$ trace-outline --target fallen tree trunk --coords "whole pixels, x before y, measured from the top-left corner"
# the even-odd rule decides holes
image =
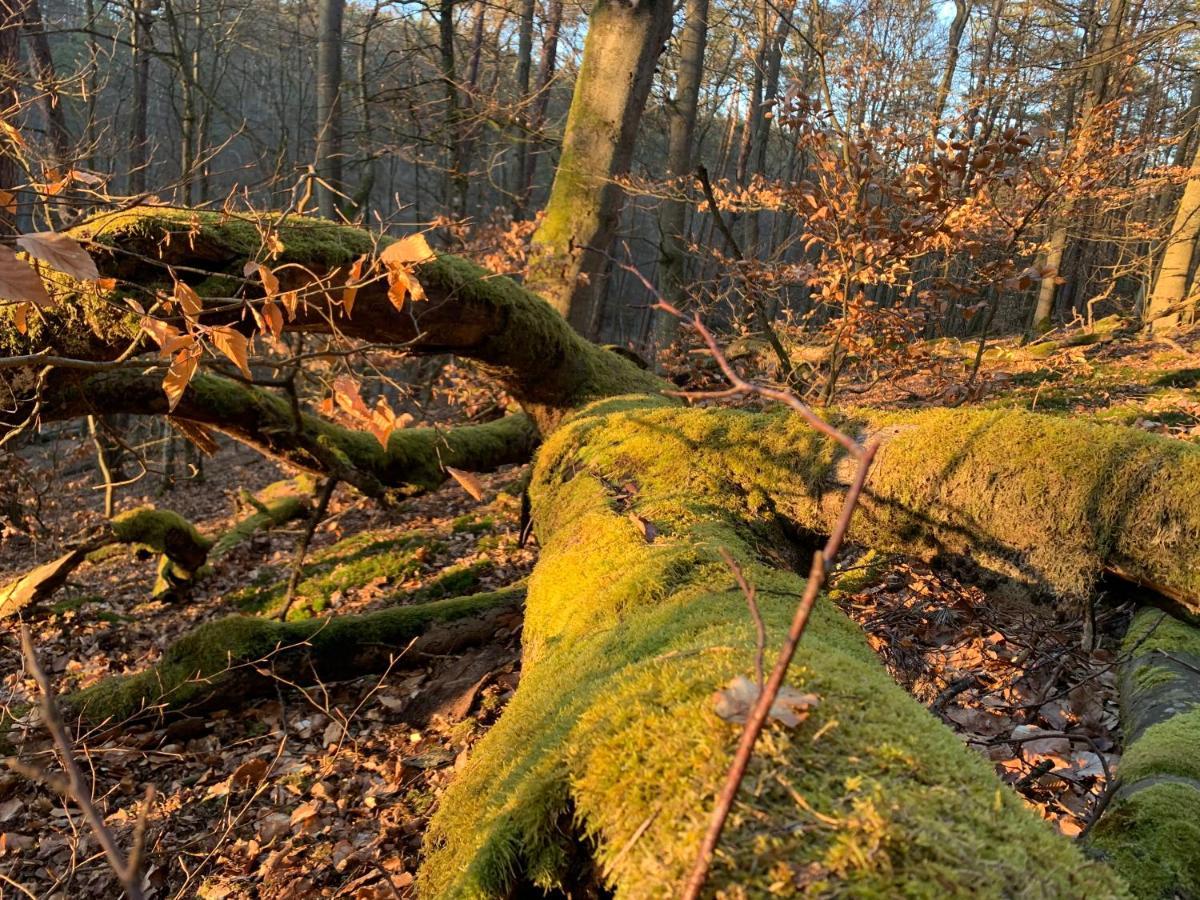
[[[663,383],[620,357],[582,341],[537,297],[451,257],[417,268],[431,299],[397,313],[384,296],[363,291],[352,316],[335,324],[345,333],[427,352],[454,352],[480,361],[518,398],[548,441],[539,453],[530,496],[542,553],[529,585],[522,686],[445,797],[431,828],[421,882],[429,896],[509,896],[530,885],[573,890],[593,859],[590,879],[634,897],[672,895],[690,863],[737,734],[713,709],[712,692],[753,667],[754,627],[719,551],[728,549],[756,584],[770,632],[781,633],[803,584],[792,568],[805,562],[796,537],[826,531],[844,492],[839,449],[792,417],[682,408],[658,395]],[[855,627],[829,605],[819,604],[792,671],[792,686],[818,695],[821,703],[795,731],[773,725],[764,736],[713,872],[714,886],[764,894],[780,886],[842,894],[1117,897],[1140,875],[1114,853],[1111,866],[1085,860],[1079,849],[1037,820],[954,735],[891,681]],[[887,438],[851,535],[861,542],[910,551],[966,554],[1077,604],[1105,568],[1166,590],[1196,609],[1200,451],[1140,432],[1023,413],[929,411],[904,415],[863,412],[842,416],[839,425]],[[207,219],[190,240],[183,218],[167,219],[177,236],[163,249],[160,213],[139,213],[132,223],[95,233],[119,255],[146,228],[143,250],[123,258],[136,274],[156,252],[177,262],[201,247],[201,262],[235,272],[262,239],[252,226]],[[141,702],[165,674],[186,691],[190,668],[175,656],[116,694],[118,709]],[[338,272],[361,248],[361,233],[320,224],[343,257],[320,244],[326,272]],[[229,642],[197,639],[188,644],[224,672]],[[249,632],[254,652],[276,643],[258,619],[227,627]],[[288,327],[327,331],[334,327],[325,310],[301,313]],[[298,224],[284,243],[299,254],[311,232]]]
[[[1200,897],[1200,629],[1187,625],[1157,609],[1145,608],[1136,615],[1121,648],[1126,659],[1121,668],[1121,714],[1124,745],[1116,783],[1110,786],[1105,808],[1087,836],[1090,847],[1127,874],[1136,894],[1149,900],[1177,897]]]
[[[753,671],[755,626],[720,550],[729,551],[756,586],[769,635],[782,635],[804,582],[785,561],[793,542],[770,497],[804,493],[832,456],[819,439],[791,420],[726,412],[648,408],[620,401],[591,408],[550,437],[539,453],[530,493],[542,552],[529,584],[521,686],[495,727],[483,738],[446,794],[430,827],[421,882],[425,897],[497,897],[522,895],[522,885],[564,890],[573,883],[582,853],[596,861],[596,879],[626,897],[675,896],[690,865],[740,729],[717,716],[712,692]],[[788,683],[820,698],[807,721],[795,729],[773,724],[763,736],[710,878],[713,889],[765,896],[775,884],[853,896],[1022,896],[1035,872],[1038,895],[1058,897],[1124,897],[1122,881],[1033,816],[983,761],[890,679],[855,625],[827,602],[815,610]],[[630,515],[654,525],[652,542]]]

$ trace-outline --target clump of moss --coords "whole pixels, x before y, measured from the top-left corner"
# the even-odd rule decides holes
[[[530,490],[542,553],[530,582],[521,686],[494,728],[482,739],[440,804],[429,830],[420,886],[428,897],[497,897],[528,883],[548,891],[565,886],[582,845],[591,849],[605,884],[624,897],[674,896],[690,865],[739,730],[715,715],[712,691],[753,669],[754,627],[720,549],[733,553],[756,586],[772,644],[785,632],[804,579],[768,561],[758,549],[786,545],[779,496],[811,495],[809,521],[818,520],[820,488],[837,463],[837,453],[809,431],[776,418],[671,409],[643,398],[596,403],[553,434],[540,452]],[[793,731],[773,724],[763,736],[714,869],[712,890],[768,895],[777,883],[816,878],[832,895],[875,896],[938,895],[1009,896],[1025,893],[1033,870],[1040,890],[1053,897],[1125,897],[1122,883],[1029,813],[986,765],[889,678],[855,626],[826,602],[815,609],[788,683],[821,698],[805,723]],[[636,475],[636,489],[617,503],[608,487]],[[630,517],[630,512],[656,526],[653,540]]]
[[[1150,900],[1200,895],[1200,786],[1200,663],[1200,630],[1156,609],[1144,608],[1136,614],[1122,643],[1122,654],[1128,658],[1121,671],[1121,715],[1125,746],[1111,800],[1089,835],[1089,846],[1105,857],[1127,878],[1136,896]]]

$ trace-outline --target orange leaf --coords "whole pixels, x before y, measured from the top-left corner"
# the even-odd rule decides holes
[[[380,255],[380,259],[388,268],[417,264],[433,259],[435,255],[423,234],[414,234],[394,242],[384,249]]]
[[[28,328],[27,319],[28,311],[32,304],[26,302],[15,304],[13,311],[14,324],[18,332],[23,335],[27,333]]]
[[[159,345],[162,356],[166,357],[180,350],[190,348],[195,342],[191,335],[182,333],[176,328],[167,323],[146,317],[141,322],[141,328],[147,334]]]
[[[41,278],[32,266],[5,248],[0,248],[0,300],[15,302],[29,302],[43,308],[53,306],[54,302],[49,295]]]
[[[190,322],[195,320],[203,308],[203,302],[195,290],[185,283],[177,280],[174,284],[173,297],[180,306],[186,319]]]
[[[248,363],[248,339],[241,333],[229,326],[221,326],[212,331],[211,336],[213,343],[218,350],[238,366],[244,376],[248,379],[253,378]]]
[[[21,234],[15,241],[20,247],[32,256],[48,264],[51,268],[80,280],[95,280],[99,278],[99,273],[92,257],[77,241],[65,235],[54,232]]]
[[[196,355],[189,350],[180,350],[173,358],[167,374],[163,382],[163,387],[168,399],[170,411],[174,411],[196,370],[198,362]]]
[[[343,309],[346,316],[350,316],[355,302],[358,289],[357,283],[361,276],[363,265],[366,259],[366,255],[362,255],[355,260],[350,269],[341,298]]]

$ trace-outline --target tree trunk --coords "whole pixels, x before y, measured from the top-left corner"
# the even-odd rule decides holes
[[[149,69],[152,52],[151,31],[156,0],[134,0],[131,9],[131,55],[133,70],[132,134],[129,150],[129,193],[139,195],[146,193],[149,158],[148,118],[149,114]]]
[[[1192,170],[1179,202],[1155,283],[1145,310],[1144,319],[1155,332],[1169,330],[1190,319],[1194,313],[1195,304],[1189,298],[1191,264],[1200,232],[1200,142],[1197,142],[1196,154],[1191,163]]]
[[[582,62],[564,134],[562,154],[543,221],[532,240],[529,287],[546,298],[581,334],[590,335],[596,331],[603,278],[622,203],[622,193],[614,179],[628,171],[639,124],[653,78],[654,67],[671,27],[672,5],[666,0],[598,0],[591,15]]]
[[[669,134],[668,139],[667,175],[672,182],[672,190],[682,192],[690,179],[692,170],[693,140],[708,30],[708,0],[688,0],[680,43],[675,95],[668,107]],[[686,308],[688,296],[686,287],[687,257],[685,242],[688,202],[680,197],[664,200],[660,222],[661,235],[659,277],[660,289],[665,299],[680,310]],[[676,340],[679,320],[674,316],[659,311],[655,321],[655,346],[661,349]]]
[[[534,142],[533,152],[527,156],[520,183],[521,192],[518,199],[520,209],[523,213],[529,203],[537,168],[538,157],[545,143],[541,136],[546,124],[550,95],[550,87],[555,76],[557,52],[564,10],[563,0],[550,0],[548,19],[537,76],[536,93],[529,130]]]
[[[518,30],[518,56],[515,74],[516,88],[516,103],[519,109],[517,120],[523,125],[517,129],[516,158],[514,166],[511,192],[513,219],[523,218],[526,203],[525,174],[528,168],[530,141],[532,137],[530,106],[534,99],[530,94],[531,87],[533,35],[536,0],[522,0]]]
[[[961,40],[970,15],[970,7],[966,0],[955,0],[955,15],[949,28],[946,64],[937,91],[931,116],[931,121],[934,137],[938,133],[957,67],[960,51]]]
[[[342,100],[341,96],[343,24],[345,0],[320,0],[318,8],[316,95],[317,134],[315,154],[315,167],[318,175],[328,186],[319,186],[318,198],[319,212],[324,218],[333,219],[337,217],[338,197],[335,192],[342,189]]]

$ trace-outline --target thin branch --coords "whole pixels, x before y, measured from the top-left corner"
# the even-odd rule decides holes
[[[130,900],[143,900],[139,868],[141,852],[139,846],[144,839],[144,820],[153,796],[152,787],[147,794],[147,800],[140,814],[134,849],[127,860],[123,855],[114,836],[92,801],[92,787],[84,776],[73,754],[73,746],[60,714],[49,679],[40,665],[27,627],[22,624],[20,638],[25,663],[41,692],[41,710],[45,724],[62,759],[67,782],[68,796],[76,803],[101,847],[108,862]]]
[[[768,388],[743,380],[733,369],[711,333],[696,314],[690,323],[705,341],[712,355],[737,393],[754,393],[783,403],[799,413],[815,428],[841,444],[858,462],[857,470],[846,494],[839,517],[823,549],[815,553],[806,586],[794,614],[787,636],[765,685],[761,687],[754,707],[748,716],[723,785],[719,793],[697,856],[682,893],[683,900],[697,900],[706,882],[715,851],[754,752],[754,747],[780,691],[830,567],[841,547],[854,511],[857,506],[879,443],[877,437],[863,445],[822,419],[790,392]],[[753,614],[757,611],[753,591],[727,553],[723,554],[743,587]],[[667,303],[660,303],[666,311],[682,318],[681,314]],[[761,685],[761,660],[759,667]]]

